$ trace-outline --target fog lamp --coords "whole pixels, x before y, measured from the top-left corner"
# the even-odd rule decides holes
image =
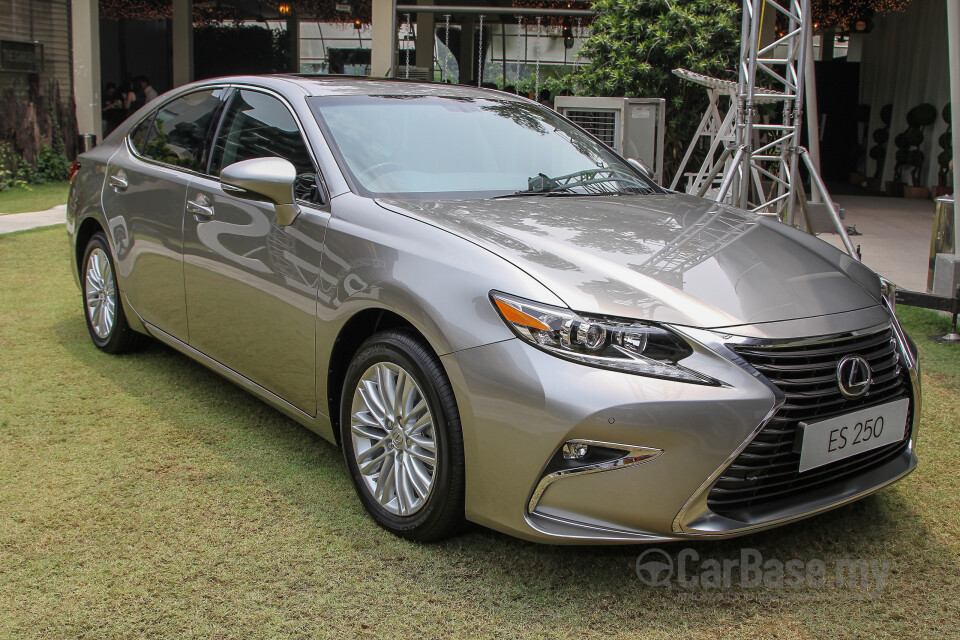
[[[589,452],[589,446],[585,443],[574,441],[564,443],[562,450],[563,458],[569,460],[581,459],[587,456]]]

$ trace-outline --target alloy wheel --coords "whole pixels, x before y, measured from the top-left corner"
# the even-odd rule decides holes
[[[116,286],[113,271],[108,257],[104,251],[98,247],[89,252],[85,269],[85,289],[86,311],[92,328],[97,337],[101,339],[107,339],[113,329],[116,316]]]
[[[361,377],[355,389],[351,412],[351,433],[355,458],[363,482],[372,497],[388,512],[401,516],[413,515],[423,507],[434,488],[437,472],[437,446],[432,415],[423,392],[413,377],[403,368],[393,363],[379,362],[369,367]]]

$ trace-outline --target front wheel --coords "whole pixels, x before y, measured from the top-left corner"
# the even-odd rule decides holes
[[[120,354],[134,349],[139,341],[139,335],[129,327],[125,317],[116,281],[114,264],[104,232],[97,232],[90,239],[85,249],[82,263],[81,280],[86,323],[91,339],[98,348],[112,354]]]
[[[363,344],[352,361],[347,373],[341,401],[340,421],[341,439],[352,481],[365,508],[379,525],[397,535],[417,541],[429,541],[449,537],[462,526],[464,514],[464,470],[462,436],[459,417],[452,389],[438,359],[420,337],[409,331],[392,330],[376,334]]]

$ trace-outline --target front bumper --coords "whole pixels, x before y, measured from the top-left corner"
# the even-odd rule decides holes
[[[443,356],[443,361],[454,387],[462,418],[466,464],[466,518],[521,538],[550,543],[630,543],[699,538],[729,537],[782,524],[861,498],[906,475],[917,465],[911,442],[903,454],[874,470],[739,522],[710,511],[705,498],[713,482],[772,417],[782,401],[779,391],[722,346],[725,336],[699,331],[689,334],[701,342],[696,369],[724,383],[716,388],[624,374],[564,361],[513,339]],[[613,443],[664,452],[643,462],[600,472],[563,476],[538,493],[548,462],[565,442],[576,439]],[[919,383],[913,379],[914,422],[911,437],[916,437],[919,414]],[[916,367],[909,363],[910,377],[916,377]]]

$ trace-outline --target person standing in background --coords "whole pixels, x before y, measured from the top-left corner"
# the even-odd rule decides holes
[[[134,107],[136,103],[137,97],[135,92],[130,82],[123,82],[120,87],[120,95],[123,101],[123,106],[125,110],[125,115],[129,115],[135,111]]]
[[[122,96],[118,92],[114,83],[107,83],[104,90],[102,103],[103,103],[102,111],[103,127],[104,136],[108,134],[123,121],[127,113]]]
[[[140,75],[136,81],[139,85],[145,99],[145,103],[150,101],[157,97],[158,93],[150,84],[149,79],[145,76]]]

